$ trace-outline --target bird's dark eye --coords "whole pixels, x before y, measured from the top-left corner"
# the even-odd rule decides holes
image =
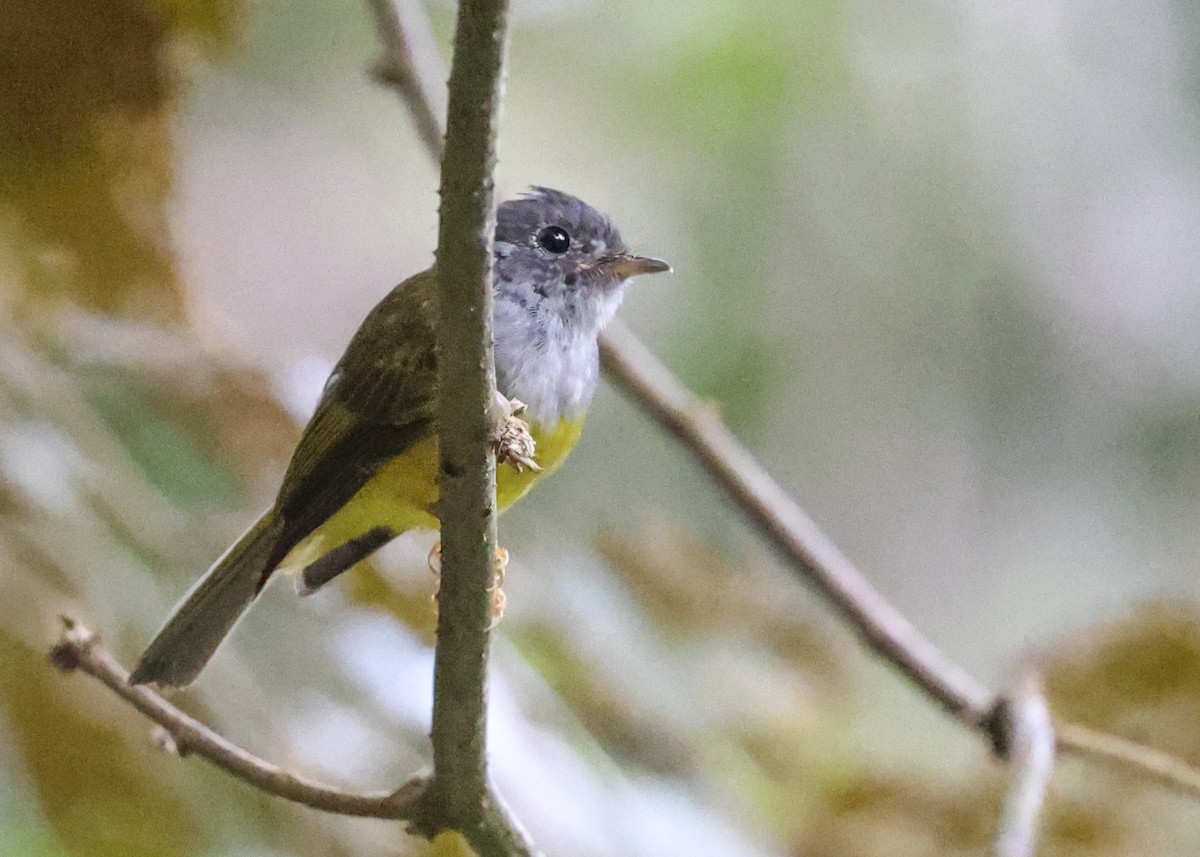
[[[544,249],[555,254],[563,254],[570,248],[571,240],[567,232],[559,226],[545,226],[537,233],[537,242]]]

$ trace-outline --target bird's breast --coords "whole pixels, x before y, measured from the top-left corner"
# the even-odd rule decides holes
[[[556,426],[560,420],[581,420],[590,404],[599,376],[598,351],[594,334],[578,331],[554,313],[537,313],[515,310],[511,304],[502,304],[496,310],[495,347],[495,362],[498,390],[509,399],[518,399],[527,406],[526,420],[546,426]]]
[[[438,494],[437,471],[438,458],[436,437],[430,434],[393,459],[368,481],[350,501],[298,545],[281,564],[281,568],[294,571],[302,569],[330,549],[346,543],[380,526],[385,526],[398,534],[414,529],[433,529],[437,527],[436,509]],[[556,469],[566,458],[581,436],[584,419],[558,420],[552,423],[530,423],[530,430],[535,442],[535,459],[541,471],[525,470],[519,473],[506,464],[497,467],[497,507],[502,511],[523,497],[541,477]]]

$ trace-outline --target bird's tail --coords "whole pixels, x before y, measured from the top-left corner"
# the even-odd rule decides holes
[[[130,677],[132,684],[155,682],[164,685],[181,686],[191,683],[206,664],[241,615],[253,601],[270,570],[279,538],[280,523],[271,508],[228,549],[182,598],[140,658]]]

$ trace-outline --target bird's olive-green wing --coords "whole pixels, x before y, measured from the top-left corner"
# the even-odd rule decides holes
[[[436,363],[435,348],[435,281],[431,269],[405,281],[380,302],[365,319],[332,373],[316,412],[305,429],[287,471],[274,508],[284,525],[270,568],[274,568],[292,548],[341,508],[382,466],[432,431],[435,406]]]

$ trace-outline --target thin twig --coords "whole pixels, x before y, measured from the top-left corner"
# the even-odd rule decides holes
[[[626,328],[614,321],[600,341],[607,376],[626,390],[648,415],[685,444],[735,504],[755,522],[760,532],[835,604],[878,655],[897,666],[919,688],[965,724],[984,732],[994,704],[989,690],[938,651],[900,613],[880,596],[789,498],[703,403],[698,401]],[[1184,795],[1200,799],[1200,771],[1179,758],[1135,742],[1073,724],[1058,725],[1058,750],[1125,768]],[[388,46],[408,44],[418,32],[428,32],[428,23],[418,18],[416,5],[410,9],[408,39],[399,18],[380,19],[381,37],[391,65],[437,64],[435,51],[418,58]],[[384,76],[380,82],[394,86],[414,114],[439,115],[425,93]],[[420,134],[432,159],[440,160],[440,148],[429,140],[440,140],[440,135]],[[431,79],[436,73],[409,68],[412,79]],[[702,414],[698,421],[709,428],[699,432],[688,416]],[[801,525],[792,530],[786,525],[790,521]],[[805,540],[815,533],[814,543]]]
[[[1200,800],[1200,770],[1174,755],[1110,733],[1101,732],[1076,724],[1059,724],[1057,728],[1057,748],[1062,753],[1108,763],[1113,766],[1125,769],[1189,798]]]
[[[87,628],[67,617],[63,617],[64,628],[59,641],[50,653],[53,663],[65,672],[81,671],[95,678],[167,732],[179,755],[197,755],[236,778],[264,792],[319,810],[336,814],[405,821],[411,817],[415,800],[424,787],[424,778],[414,778],[398,790],[390,793],[358,794],[345,792],[281,769],[231,742],[181,711],[148,687],[128,684],[128,674]]]
[[[412,117],[419,138],[437,162],[441,159],[443,140],[444,93],[446,76],[428,19],[420,13],[419,0],[370,0],[369,4],[375,19],[377,33],[382,49],[382,55],[375,68],[376,79],[396,90]]]
[[[1038,679],[1031,675],[1023,678],[1014,691],[1006,697],[1002,710],[1004,740],[1011,781],[1005,800],[994,851],[995,857],[1033,857],[1035,852],[1037,827],[1054,767],[1055,753],[1055,733],[1048,706]]]

